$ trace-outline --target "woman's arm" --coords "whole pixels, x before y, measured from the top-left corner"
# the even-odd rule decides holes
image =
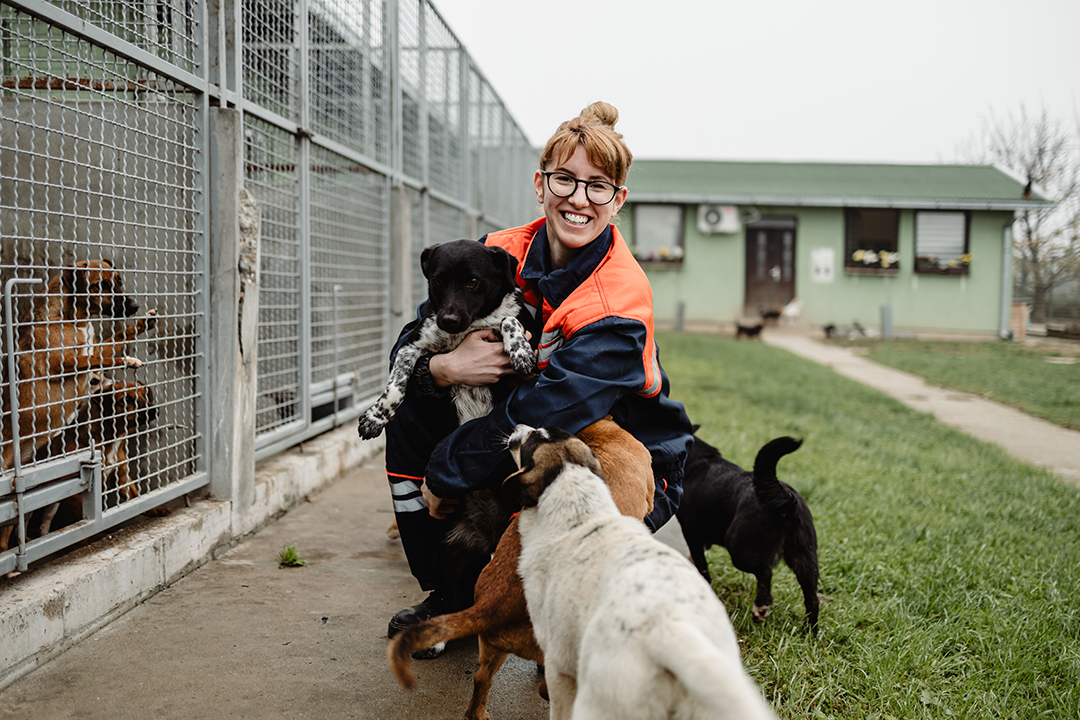
[[[553,355],[541,375],[524,382],[487,416],[466,423],[437,445],[428,464],[427,481],[430,490],[436,497],[458,497],[474,489],[499,482],[514,470],[505,442],[516,425],[555,426],[574,433],[608,414],[613,406],[624,396],[640,389],[645,381],[642,357],[647,331],[641,322],[616,318],[606,318],[580,331]]]

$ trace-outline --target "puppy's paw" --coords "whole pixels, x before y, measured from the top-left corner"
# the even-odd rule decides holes
[[[362,439],[369,440],[378,436],[382,431],[389,418],[384,420],[379,417],[380,413],[373,408],[359,418],[358,423],[358,434]]]
[[[510,358],[511,364],[516,373],[523,376],[530,376],[536,374],[538,368],[535,355],[527,344],[516,347],[510,352]]]
[[[144,317],[139,319],[136,324],[137,331],[140,333],[148,331],[152,329],[156,326],[158,318],[156,309],[151,309],[146,312]]]
[[[514,318],[505,318],[501,323],[500,329],[504,342],[504,347],[509,356],[511,364],[515,372],[524,376],[535,374],[537,370],[536,356],[525,335],[523,326]]]
[[[755,623],[763,623],[769,615],[771,606],[760,606],[754,605],[752,609],[752,618]]]
[[[125,367],[137,369],[142,367],[143,365],[142,361],[134,357],[124,356],[122,359]]]

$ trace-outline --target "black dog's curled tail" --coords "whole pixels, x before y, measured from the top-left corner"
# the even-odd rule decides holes
[[[763,505],[783,511],[790,506],[794,507],[796,503],[795,499],[779,481],[776,475],[776,467],[780,458],[797,450],[802,445],[802,440],[797,440],[791,437],[785,436],[774,439],[761,448],[756,457],[753,471],[755,492]]]

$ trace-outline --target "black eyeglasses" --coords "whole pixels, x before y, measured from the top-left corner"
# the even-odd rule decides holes
[[[598,205],[605,205],[613,201],[618,191],[624,188],[605,181],[593,180],[580,180],[562,171],[544,171],[539,171],[545,176],[548,189],[558,197],[564,198],[572,196],[576,191],[579,184],[585,185],[586,198],[593,204]]]

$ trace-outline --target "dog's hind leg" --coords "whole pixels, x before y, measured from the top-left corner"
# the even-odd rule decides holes
[[[577,685],[576,678],[557,671],[553,668],[547,666],[545,674],[550,696],[550,720],[570,720],[573,710],[577,695]]]
[[[803,594],[804,603],[807,613],[807,620],[812,633],[817,634],[817,629],[820,601],[817,591],[819,572],[816,555],[812,553],[795,556],[797,557],[786,556],[785,561],[795,574]]]
[[[807,620],[812,633],[817,634],[820,600],[817,591],[817,576],[816,572],[811,576],[797,576],[803,592],[804,602],[807,612]]]
[[[764,622],[768,615],[773,602],[771,594],[771,588],[772,570],[767,566],[753,571],[757,579],[757,591],[752,611],[753,621],[759,623]]]
[[[486,706],[494,676],[502,666],[509,654],[485,642],[482,635],[479,639],[479,668],[473,678],[474,684],[472,697],[465,715],[466,720],[489,720],[489,716]]]
[[[60,507],[60,502],[55,502],[43,509],[38,531],[40,537],[47,535],[51,530],[51,525]]]

